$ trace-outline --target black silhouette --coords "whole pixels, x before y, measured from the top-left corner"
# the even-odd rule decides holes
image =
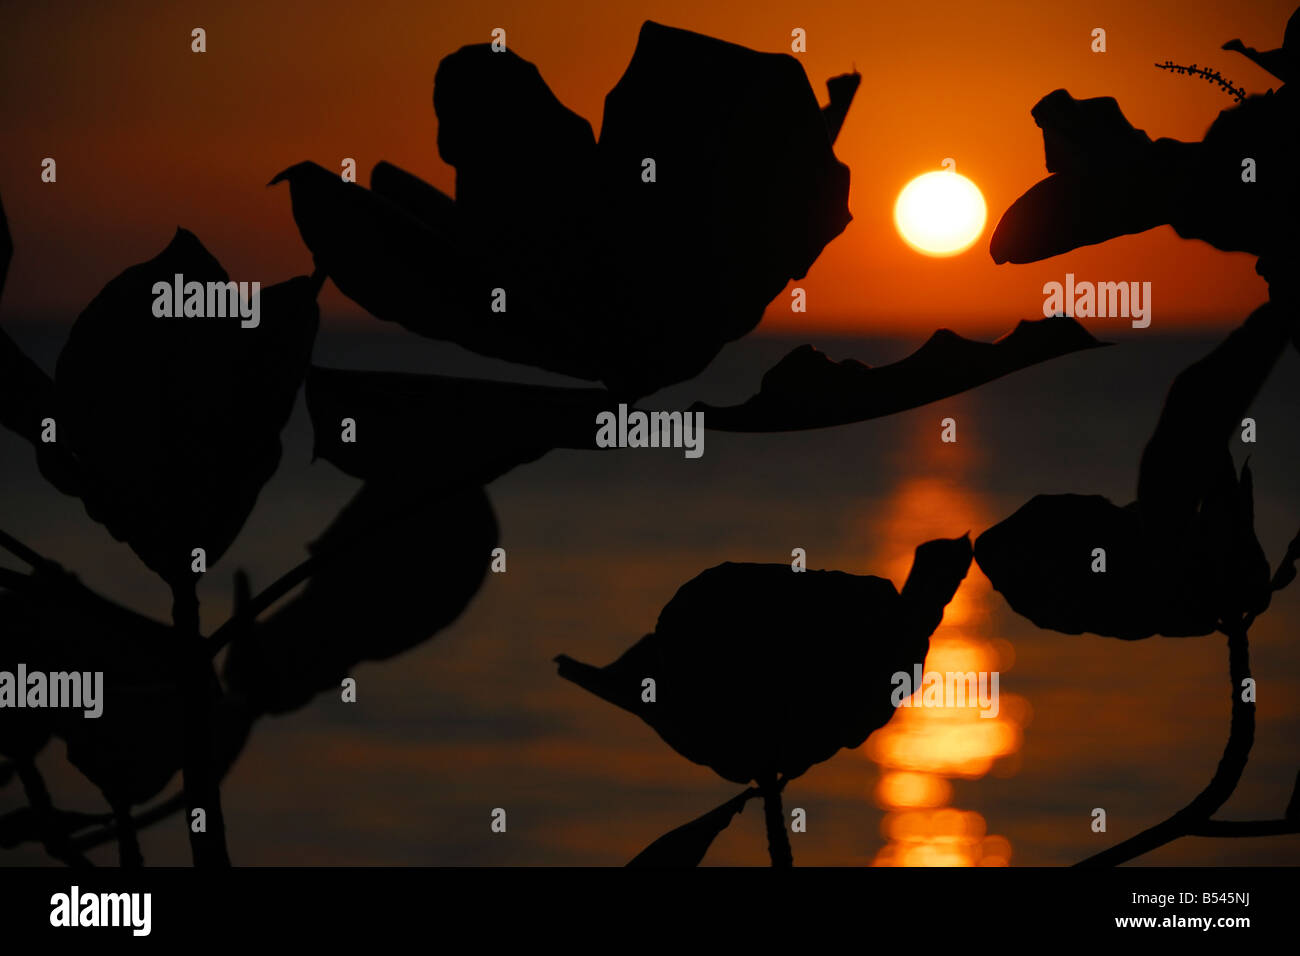
[[[1074,320],[1062,316],[1033,321],[1022,320],[1014,330],[993,343],[974,342],[944,328],[934,333],[924,345],[900,362],[874,368],[852,359],[836,363],[808,344],[793,350],[764,375],[760,391],[738,407],[717,408],[700,402],[691,409],[705,411],[710,428],[732,431],[768,431],[810,429],[867,420],[914,408],[967,390],[1010,373],[1070,352],[1104,346]]]
[[[88,848],[116,838],[123,866],[142,864],[136,830],[183,809],[196,865],[228,864],[218,787],[260,715],[288,713],[337,683],[358,661],[387,659],[427,639],[457,617],[479,589],[499,530],[483,485],[554,448],[592,449],[596,413],[699,374],[725,344],[753,330],[767,305],[848,225],[848,172],[832,151],[859,83],[856,73],[829,80],[829,105],[820,108],[798,61],[647,22],[627,72],[608,96],[601,138],[551,94],[535,68],[515,54],[468,46],[444,60],[434,81],[440,153],[458,171],[455,200],[387,162],[375,166],[369,190],[307,162],[281,172],[316,272],[265,289],[257,329],[229,320],[162,319],[147,313],[154,281],[226,281],[224,269],[183,229],[161,255],[116,277],[78,318],[52,381],[0,331],[0,422],[31,441],[41,473],[132,549],[173,591],[171,626],[103,600],[54,563],[0,531],[0,544],[31,568],[28,574],[0,568],[0,662],[105,671],[107,703],[103,719],[66,721],[54,710],[26,711],[0,725],[0,784],[19,779],[30,806],[0,819],[0,846],[38,839],[55,859],[84,866]],[[760,565],[721,565],[681,588],[652,633],[606,669],[560,658],[562,674],[644,718],[679,752],[752,789],[650,845],[636,864],[697,863],[718,831],[754,796],[762,795],[774,864],[791,863],[780,797],[784,784],[843,747],[856,747],[891,715],[889,675],[918,663],[972,557],[968,538],[922,544],[903,592],[879,578]],[[934,401],[1043,360],[1101,344],[1068,319],[1024,323],[995,345],[940,332],[910,358],[880,369],[828,361],[806,345],[774,367],[755,398],[733,410],[706,407],[710,427],[767,431],[857,422]],[[319,456],[366,483],[300,563],[256,594],[238,573],[235,615],[205,639],[200,633],[192,549],[204,548],[209,571],[235,539],[280,457],[279,435],[303,381]],[[490,355],[601,383],[603,387],[565,388],[309,367],[325,278],[380,319]],[[103,791],[111,812],[95,816],[58,810],[33,761],[52,736],[67,740],[69,760]],[[0,292],[13,248],[0,207]],[[181,770],[182,791],[134,813]],[[639,697],[642,677],[659,681],[659,701],[647,712]],[[59,441],[41,441],[44,418],[58,419]],[[355,419],[358,441],[341,441],[341,419]],[[188,822],[202,808],[208,829],[194,833]],[[229,646],[220,682],[211,662]]]
[[[1036,105],[1033,115],[1043,129],[1050,176],[1017,200],[998,225],[989,248],[996,261],[1027,262],[1168,221],[1184,237],[1202,238],[1221,249],[1250,251],[1261,257],[1256,269],[1270,281],[1270,299],[1215,349],[1175,378],[1156,428],[1141,457],[1136,501],[1123,509],[1098,496],[1039,496],[976,540],[975,560],[1014,609],[1040,626],[1075,634],[1085,631],[1132,640],[1159,634],[1181,638],[1219,632],[1227,636],[1232,717],[1228,743],[1215,774],[1204,790],[1170,818],[1082,862],[1089,866],[1121,863],[1185,835],[1238,836],[1299,831],[1300,779],[1284,820],[1240,822],[1210,819],[1234,791],[1254,741],[1254,697],[1244,690],[1250,676],[1248,630],[1276,592],[1295,579],[1299,534],[1273,574],[1254,532],[1253,483],[1248,467],[1238,477],[1227,443],[1289,340],[1300,345],[1294,278],[1296,186],[1275,172],[1249,183],[1241,175],[1242,156],[1258,159],[1260,169],[1282,169],[1298,134],[1292,93],[1285,87],[1221,113],[1200,145],[1151,140],[1125,122],[1112,98],[1077,101],[1059,89]],[[1257,59],[1284,80],[1292,76],[1300,19],[1300,10],[1288,23],[1285,49]],[[1106,550],[1106,573],[1093,573],[1094,547]],[[1237,40],[1224,49],[1244,49]]]
[[[380,318],[400,322],[420,334],[449,339],[479,352],[603,382],[622,398],[633,398],[700,373],[724,343],[749,332],[790,278],[802,277],[826,243],[847,225],[848,169],[834,159],[826,122],[841,123],[853,93],[840,83],[826,121],[794,57],[756,52],[689,32],[646,23],[628,71],[608,96],[599,145],[588,123],[560,105],[533,66],[511,52],[496,53],[486,44],[466,47],[442,61],[434,85],[441,157],[458,170],[455,203],[411,177],[377,169],[369,193],[312,164],[298,164],[275,177],[290,182],[296,221],[318,264],[343,291]],[[497,287],[507,292],[506,311],[491,311]],[[654,182],[642,178],[646,159],[655,163]]]
[[[1199,144],[1164,138],[1155,141],[1129,124],[1112,97],[1077,100],[1061,89],[1043,98],[1031,112],[1044,133],[1048,177],[1030,189],[1007,210],[993,233],[989,247],[995,262],[1032,262],[1084,246],[1169,223],[1181,237],[1201,239],[1225,251],[1247,251],[1259,257],[1257,269],[1271,284],[1290,283],[1298,242],[1293,224],[1300,204],[1300,187],[1288,168],[1300,142],[1300,115],[1293,91],[1284,84],[1293,74],[1300,39],[1300,10],[1289,21],[1283,48],[1261,55],[1232,40],[1223,48],[1246,53],[1285,82],[1281,89],[1250,97],[1219,115]],[[1243,160],[1254,160],[1258,172],[1253,182],[1243,179]]]
[[[736,783],[757,782],[768,807],[768,832],[775,866],[788,861],[789,853],[779,795],[784,784],[844,748],[856,748],[893,715],[891,676],[924,662],[930,638],[968,569],[972,555],[969,537],[927,542],[917,548],[913,565],[901,593],[886,579],[834,571],[795,572],[786,564],[721,564],[684,585],[662,611],[656,628],[607,667],[597,668],[560,655],[559,674],[609,702],[639,716],[679,753]],[[674,839],[696,848],[710,829],[720,830],[739,807],[726,814],[715,810]],[[644,679],[655,681],[655,700],[646,701]]]

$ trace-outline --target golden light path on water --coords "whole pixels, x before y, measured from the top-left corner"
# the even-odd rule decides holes
[[[923,669],[926,674],[1000,673],[995,717],[991,702],[987,683],[984,709],[979,698],[949,701],[931,691],[927,706],[919,687],[888,723],[867,740],[861,751],[882,768],[873,799],[887,812],[882,821],[882,835],[887,842],[872,862],[878,866],[1003,866],[1011,864],[1012,846],[1005,837],[988,833],[985,819],[979,812],[952,807],[953,779],[975,780],[991,773],[1012,775],[1030,710],[1025,698],[1005,691],[1006,676],[1015,663],[1012,644],[986,633],[990,606],[998,598],[975,564],[945,612],[943,622],[934,633]],[[899,586],[905,579],[915,545],[936,537],[953,537],[968,529],[975,533],[989,524],[976,499],[958,484],[940,479],[927,478],[904,481],[879,510],[883,519],[875,523],[878,559]]]

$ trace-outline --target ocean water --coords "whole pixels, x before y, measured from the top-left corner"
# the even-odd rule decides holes
[[[465,613],[441,634],[395,659],[357,666],[358,701],[348,705],[327,694],[296,714],[262,720],[223,788],[229,846],[236,864],[621,865],[656,837],[732,797],[739,788],[672,752],[646,725],[555,676],[556,653],[603,665],[648,631],[679,586],[720,561],[789,562],[792,548],[805,548],[809,567],[879,574],[901,586],[915,546],[931,538],[980,533],[1038,493],[1096,493],[1125,504],[1134,497],[1138,458],[1172,376],[1211,347],[1215,338],[1093,328],[1116,345],[1047,362],[961,395],[889,418],[830,429],[771,435],[708,432],[702,459],[668,449],[555,451],[489,485],[509,563],[507,574],[490,575]],[[928,668],[997,662],[1004,707],[1000,721],[934,719],[921,710],[902,712],[860,750],[844,751],[788,784],[784,806],[805,810],[808,829],[791,837],[796,864],[1068,864],[1111,845],[1178,810],[1210,779],[1226,740],[1229,706],[1225,640],[1221,636],[1129,642],[1041,631],[1012,612],[974,564],[933,643]],[[233,570],[247,569],[256,591],[293,565],[360,484],[323,461],[312,462],[310,424],[301,399],[284,436],[285,454],[237,542],[200,585],[205,633],[229,616]],[[44,485],[25,442],[0,434],[0,527],[75,571],[100,593],[164,619],[171,600],[162,584],[72,500]],[[1241,784],[1220,818],[1277,819],[1290,798],[1300,734],[1300,586],[1281,594],[1251,630],[1252,666],[1259,685],[1257,740]],[[1274,565],[1300,526],[1299,354],[1288,350],[1253,407],[1259,441],[1233,448],[1255,471],[1258,536]],[[560,382],[555,377],[483,359],[387,326],[324,322],[314,358],[320,365]],[[736,403],[755,391],[763,371],[802,340],[756,335],[729,346],[700,379],[647,399],[648,408],[684,408],[694,400]],[[1185,838],[1140,859],[1146,864],[1300,863],[1300,836],[1244,840]],[[767,857],[761,810],[753,803],[714,844],[706,864],[764,864]],[[883,364],[906,356],[931,330],[913,336],[809,339],[834,357]],[[69,768],[56,741],[40,760],[58,807],[102,810],[99,793]],[[176,816],[141,834],[146,863],[183,865],[190,859],[182,823]],[[7,322],[8,331],[41,363],[52,368],[66,325]],[[0,851],[0,865],[48,862],[39,847]],[[13,783],[0,792],[0,813],[22,805]],[[958,442],[940,442],[940,420],[956,418]],[[490,831],[490,813],[507,809],[507,833]],[[1107,833],[1092,832],[1093,809],[1107,810]],[[111,865],[117,853],[106,845],[92,859]]]

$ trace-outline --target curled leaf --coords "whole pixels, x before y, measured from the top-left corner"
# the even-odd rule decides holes
[[[943,328],[911,355],[889,365],[874,368],[853,360],[834,362],[808,344],[793,350],[764,375],[760,391],[739,406],[715,407],[699,402],[691,410],[704,412],[708,427],[722,430],[756,432],[810,429],[867,420],[914,408],[961,392],[1010,373],[1065,354],[1104,345],[1073,319],[1057,317],[1020,322],[1014,330],[993,343],[974,342]]]
[[[640,717],[680,754],[735,782],[797,776],[844,747],[856,747],[894,714],[894,675],[924,661],[931,634],[969,567],[972,546],[966,537],[928,542],[917,549],[913,566],[901,595],[889,580],[832,571],[793,573],[788,565],[723,564],[704,572],[682,587],[661,613],[656,630],[636,643],[612,664],[599,669],[561,654],[558,674]],[[647,678],[654,681],[654,700],[647,698]]]

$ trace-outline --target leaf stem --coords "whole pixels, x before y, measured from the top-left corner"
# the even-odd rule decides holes
[[[186,796],[185,824],[190,842],[193,862],[196,867],[230,867],[230,861],[226,844],[219,782],[214,771],[211,697],[214,690],[219,690],[208,649],[199,632],[199,605],[194,578],[180,578],[172,582],[173,602],[173,625],[178,639],[182,673],[182,684],[186,689],[184,712],[183,785]],[[204,830],[195,833],[195,810],[203,810]]]
[[[1167,819],[1112,847],[1079,862],[1076,866],[1112,866],[1129,861],[1181,837],[1196,834],[1200,829],[1222,830],[1224,822],[1211,822],[1210,818],[1232,795],[1245,767],[1253,744],[1255,723],[1255,703],[1242,700],[1242,682],[1250,676],[1247,630],[1253,616],[1221,628],[1228,638],[1231,717],[1229,737],[1216,771],[1207,786],[1187,805]],[[1212,835],[1229,835],[1221,832]]]
[[[245,628],[252,624],[256,617],[312,574],[316,566],[317,558],[310,557],[291,569],[265,589],[244,603],[236,613],[212,634],[205,643],[209,656],[213,657]]]
[[[43,846],[50,856],[71,867],[86,868],[93,866],[80,850],[71,846],[56,819],[48,789],[32,757],[21,757],[16,760],[17,771],[29,803],[36,818],[37,827]]]
[[[764,813],[771,864],[773,868],[789,868],[793,866],[793,856],[786,827],[781,795],[785,781],[772,776],[765,781],[759,782],[764,801]]]

